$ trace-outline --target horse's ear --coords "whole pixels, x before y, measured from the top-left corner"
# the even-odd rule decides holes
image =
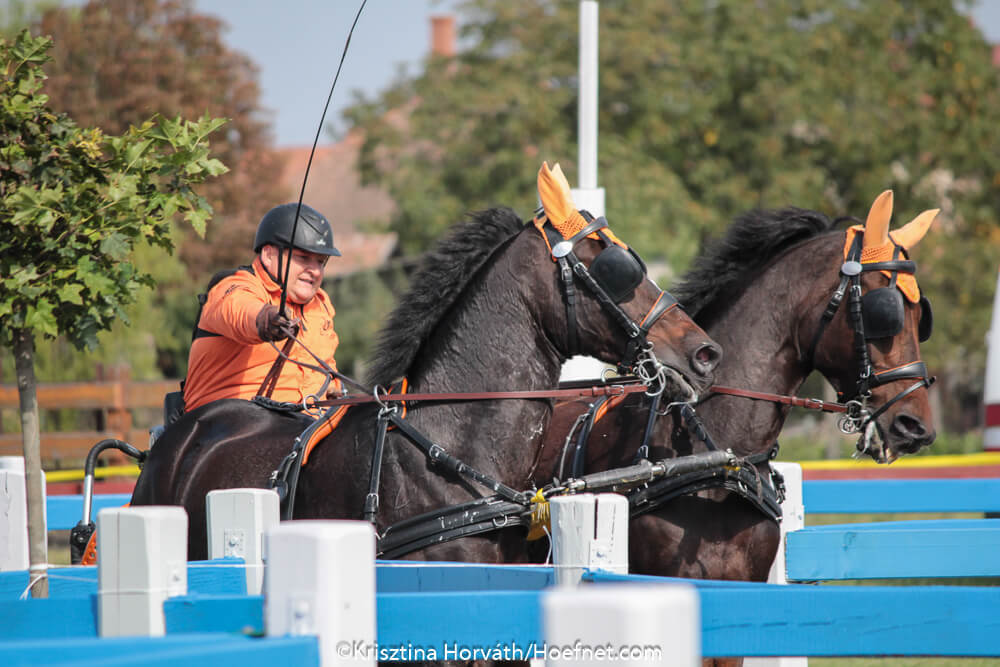
[[[559,163],[556,163],[552,169],[552,173],[563,190],[566,199],[572,203],[572,198],[571,189],[567,179],[564,174]]]
[[[923,212],[911,221],[899,229],[892,232],[892,238],[899,245],[907,249],[911,248],[919,242],[925,234],[941,209],[932,209]]]
[[[886,190],[878,196],[872,205],[865,224],[865,230],[863,248],[879,248],[885,245],[889,239],[889,226],[893,205],[893,194],[891,190]]]
[[[550,170],[547,163],[543,162],[539,172],[537,181],[539,196],[547,217],[551,223],[557,227],[568,219],[576,212],[565,177],[557,164],[555,170]]]

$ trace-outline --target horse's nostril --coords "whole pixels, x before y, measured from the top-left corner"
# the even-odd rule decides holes
[[[901,435],[912,440],[920,440],[926,437],[928,432],[926,428],[921,420],[910,415],[903,413],[894,417],[892,424],[891,429]]]
[[[721,359],[722,353],[720,347],[713,343],[706,343],[699,347],[694,354],[694,364],[699,371],[703,373],[708,373],[715,369]]]

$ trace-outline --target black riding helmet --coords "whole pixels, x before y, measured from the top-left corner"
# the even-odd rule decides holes
[[[300,208],[293,247],[308,252],[330,256],[341,256],[340,251],[334,246],[332,229],[328,220],[316,210],[302,203]],[[274,207],[263,216],[258,226],[254,241],[254,252],[259,252],[263,246],[270,244],[283,248],[288,247],[295,220],[295,214],[298,204],[289,203]]]

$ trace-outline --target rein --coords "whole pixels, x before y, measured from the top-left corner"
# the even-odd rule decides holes
[[[764,401],[832,413],[843,413],[848,411],[848,404],[824,401],[816,398],[809,398],[755,391],[719,385],[714,385],[709,388],[710,394],[719,394]]]
[[[585,388],[571,389],[471,392],[449,393],[399,393],[381,394],[374,392],[370,395],[350,395],[335,399],[330,399],[314,402],[315,407],[327,407],[376,403],[382,405],[386,402],[408,401],[441,402],[522,399],[561,399],[584,398],[607,396],[620,396],[648,391],[647,385],[637,383],[628,385],[620,384],[597,385]]]

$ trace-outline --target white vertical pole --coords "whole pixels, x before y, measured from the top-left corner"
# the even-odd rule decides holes
[[[686,584],[639,585],[629,584],[601,584],[577,589],[555,589],[542,595],[542,604],[547,666],[595,667],[608,665],[696,667],[701,664],[701,624],[699,598],[694,587]]]
[[[998,273],[997,285],[994,299],[991,326],[988,336],[988,342],[984,398],[985,415],[984,448],[988,451],[1000,451],[1000,273]]]
[[[574,586],[579,583],[585,570],[592,569],[624,574],[628,574],[628,532],[629,512],[627,498],[617,494],[580,494],[572,496],[555,497],[550,500],[553,556],[557,585]]]
[[[140,507],[107,508],[100,511],[97,518],[98,552],[98,602],[99,636],[104,637],[127,636],[163,636],[165,632],[164,602],[167,598],[187,594],[187,537],[188,519],[183,507],[144,506]]]
[[[803,480],[801,467],[798,463],[784,462],[772,462],[771,465],[784,477],[785,487],[785,500],[782,504],[782,522],[780,526],[781,535],[779,547],[769,573],[768,583],[777,584],[788,584],[785,554],[786,538],[787,533],[804,528]],[[768,657],[764,658],[745,658],[743,667],[807,667],[808,661],[807,657]]]
[[[572,191],[574,202],[579,208],[586,209],[596,217],[605,215],[605,200],[603,188],[598,188],[598,90],[599,86],[598,67],[598,3],[594,0],[581,0],[579,20],[579,63],[578,68],[579,86],[578,109],[578,188]]]
[[[605,190],[597,186],[598,180],[598,94],[599,87],[598,64],[599,3],[594,0],[581,0],[579,7],[579,54],[578,73],[579,85],[578,108],[578,187],[571,191],[576,206],[589,212],[596,217],[605,215]],[[560,381],[600,378],[608,366],[591,357],[577,355],[565,362],[560,377]]]
[[[597,110],[598,96],[598,3],[594,0],[582,0],[580,4],[579,25],[579,54],[578,147],[579,173],[578,187],[582,189],[592,189],[597,187],[597,147],[598,125]]]
[[[0,571],[26,570],[29,566],[26,491],[24,463],[23,457],[6,456],[0,458]]]
[[[375,665],[375,533],[370,523],[356,521],[295,521],[280,524],[267,531],[267,575],[265,579],[265,627],[267,636],[316,635],[319,639],[320,661],[324,667],[335,665]]]
[[[276,492],[268,489],[247,488],[216,490],[208,493],[206,500],[209,559],[226,558],[242,558],[246,565],[247,594],[258,595],[262,592],[263,570],[263,536],[266,531],[279,523],[279,500]]]

